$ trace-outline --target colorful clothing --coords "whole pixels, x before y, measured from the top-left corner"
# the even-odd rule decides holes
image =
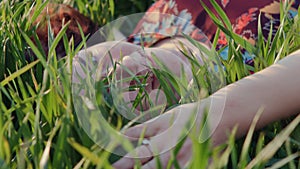
[[[156,34],[146,34],[143,36],[138,35],[130,37],[129,41],[139,45],[143,41],[144,46],[150,46],[165,38],[164,34],[175,34],[182,32],[201,42],[208,43],[208,41],[213,39],[217,28],[207,13],[202,6],[199,0],[159,0],[149,8],[148,12],[156,12],[162,14],[155,17],[146,15],[140,22],[134,32],[134,34],[138,34],[142,32],[159,32]],[[267,38],[272,24],[273,24],[273,34],[275,34],[280,23],[280,1],[274,0],[253,1],[231,0],[215,0],[220,5],[227,15],[231,22],[233,31],[238,34],[247,39],[250,43],[255,44],[257,37],[258,17],[261,12],[261,24],[264,37]],[[226,46],[227,42],[224,33],[221,32],[218,41],[218,48]],[[296,12],[300,1],[296,1],[290,10],[290,15],[293,16],[298,13]],[[210,0],[202,0],[206,5],[211,10],[216,14],[216,12],[211,4]],[[245,62],[251,62],[248,56],[245,56]],[[203,37],[203,33],[209,38]],[[179,16],[177,17],[172,17],[172,15]],[[183,18],[182,20],[177,18]]]

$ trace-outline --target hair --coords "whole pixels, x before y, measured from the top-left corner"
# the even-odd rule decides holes
[[[35,21],[34,21],[32,26],[35,28],[35,31],[41,43],[46,54],[48,53],[48,30],[49,22],[51,27],[52,33],[56,36],[62,28],[64,24],[69,23],[66,33],[68,40],[72,40],[70,39],[73,38],[75,46],[76,46],[83,40],[80,33],[79,24],[85,36],[90,35],[97,31],[98,27],[92,20],[78,12],[77,10],[68,5],[62,4],[49,3],[42,11]],[[66,55],[64,45],[62,39],[56,47],[56,52],[58,57],[62,57]],[[33,10],[31,14],[32,15],[34,10]]]

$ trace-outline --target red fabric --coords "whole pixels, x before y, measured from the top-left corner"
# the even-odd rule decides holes
[[[271,24],[273,23],[274,34],[279,24],[280,12],[280,2],[275,0],[252,1],[234,0],[215,0],[222,8],[225,11],[231,22],[234,32],[244,37],[254,44],[257,36],[258,18],[261,11],[261,23],[264,36],[267,37],[269,33]],[[210,40],[212,40],[217,28],[208,15],[202,6],[199,0],[159,0],[151,6],[147,12],[157,12],[165,14],[170,14],[187,19],[190,25],[194,25],[200,29],[208,38]],[[169,19],[161,19],[155,22],[146,17],[142,19],[133,33],[137,34],[149,28],[151,23],[158,28],[152,30],[157,30],[166,29],[161,32],[170,31],[169,28],[153,24],[158,22],[162,25],[164,21]],[[163,37],[154,34],[151,38],[145,39],[145,44],[149,45],[153,44]],[[189,35],[198,40],[201,32],[187,30]],[[225,35],[221,33],[218,43],[220,47],[226,45]],[[216,13],[212,5],[210,0],[201,0],[215,13]],[[132,42],[138,43],[138,39],[133,41],[134,37],[130,37]],[[296,10],[297,5],[295,4],[291,10]],[[179,24],[176,26],[184,28],[185,26]],[[179,28],[177,31],[183,31],[184,29]],[[143,27],[146,23],[147,27]]]

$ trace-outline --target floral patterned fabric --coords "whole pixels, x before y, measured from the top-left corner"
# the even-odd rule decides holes
[[[144,46],[151,46],[168,36],[166,35],[177,35],[182,32],[201,42],[208,44],[208,41],[213,39],[217,28],[202,6],[199,0],[159,0],[149,8],[148,12],[153,12],[158,14],[156,15],[151,13],[145,15],[143,19],[139,23],[132,36],[127,40],[136,44],[141,44],[142,41]],[[258,17],[261,12],[261,23],[265,39],[268,35],[272,24],[273,24],[273,34],[275,34],[276,30],[280,23],[280,1],[274,0],[253,1],[233,0],[215,0],[223,9],[225,11],[231,22],[233,31],[246,39],[254,45],[257,37]],[[224,33],[221,32],[218,41],[218,48],[225,46],[227,43]],[[297,14],[297,9],[300,1],[296,0],[290,10],[291,17]],[[201,0],[215,13],[216,13],[210,1],[211,0]],[[250,62],[252,59],[245,55],[245,62]],[[208,39],[202,34],[204,33],[208,38]]]

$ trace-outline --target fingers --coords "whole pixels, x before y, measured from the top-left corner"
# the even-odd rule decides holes
[[[184,144],[177,155],[175,161],[176,159],[177,164],[182,168],[187,165],[187,164],[190,159],[192,154],[191,149],[192,145],[191,140],[188,139]],[[161,168],[167,168],[169,163],[172,151],[168,151],[168,152],[158,155],[160,156],[155,157],[151,160],[143,165],[142,168],[143,169],[153,169],[158,168],[157,163],[159,162],[157,161],[158,159],[161,166]],[[171,169],[175,168],[173,164],[172,165]]]
[[[146,88],[146,93],[142,93],[142,95],[146,94],[150,97],[149,98],[146,96],[143,98],[142,99],[139,104],[136,108],[136,110],[141,111],[143,111],[145,114],[147,110],[148,111],[147,115],[148,113],[152,118],[153,116],[151,115],[159,115],[166,107],[167,103],[167,99],[165,94],[162,90],[156,89],[151,89],[147,90]],[[135,91],[126,91],[122,93],[124,100],[128,107],[132,107],[132,102],[134,102],[136,100],[139,93],[139,91],[137,90]]]
[[[123,157],[123,158],[116,162],[112,165],[115,169],[132,169],[135,163],[135,160],[131,158],[129,158]]]
[[[142,123],[144,124],[137,125],[126,130],[125,130],[124,134],[129,137],[133,139],[138,139],[143,135],[145,139],[153,136],[157,134],[160,130],[159,131],[159,126],[155,126],[154,123],[155,122],[145,122],[147,123]]]
[[[149,72],[149,67],[151,67],[149,60],[145,57],[143,57],[141,52],[134,52],[129,55],[125,56],[124,57],[121,61],[116,70],[116,75],[119,80],[121,75],[123,79],[124,78],[127,77],[133,77],[139,73],[140,72]]]
[[[168,152],[163,154],[162,154],[159,156],[154,157],[152,160],[146,163],[142,166],[142,169],[156,169],[157,167],[157,161],[158,159],[161,165],[161,168],[167,168],[167,165],[170,158],[170,152]]]
[[[191,78],[192,73],[190,69],[189,62],[183,60],[180,56],[175,54],[172,50],[163,49],[159,48],[150,48],[152,49],[147,49],[146,51],[150,57],[154,55],[157,58],[159,62],[163,64],[163,66],[167,67],[171,73],[179,77],[180,77],[182,73],[186,74],[189,79]],[[184,71],[183,73],[181,67],[183,67]]]
[[[151,146],[147,145],[143,145],[139,147],[137,147],[134,151],[134,152],[128,154],[124,157],[112,165],[117,169],[127,169],[132,168],[138,163],[142,164],[142,169],[153,169],[158,168],[158,162],[162,169],[163,168],[167,168],[169,163],[172,151],[167,151],[166,153],[162,153],[155,157],[151,157],[153,156],[153,150],[151,150]],[[175,159],[177,164],[181,167],[183,167],[187,165],[189,160],[190,160],[192,154],[191,150],[192,144],[190,140],[188,139],[181,148]],[[171,168],[174,168],[174,164],[172,164]]]
[[[134,150],[134,152],[128,154],[124,157],[115,163],[113,165],[114,168],[119,169],[132,169],[136,162],[140,162],[142,165],[144,164],[153,158],[152,156],[153,156],[151,151],[148,145],[142,145]]]
[[[150,139],[150,142],[147,146],[143,145],[138,147],[131,153],[113,165],[116,167],[123,168],[133,168],[136,161],[127,158],[129,157],[134,158],[139,157],[138,161],[142,164],[144,169],[148,169],[156,168],[157,163],[157,159],[152,159],[148,156],[157,155],[157,158],[159,158],[162,168],[166,168],[169,162],[170,156],[173,152],[169,150],[171,150],[180,142],[181,138],[181,131],[185,125],[185,123],[177,123],[169,128],[167,132],[163,132],[170,124],[170,120],[173,121],[174,113],[167,113],[169,114],[164,114],[158,118],[153,119],[142,124],[138,125],[126,130],[124,134],[135,140],[140,140],[138,139],[149,138],[144,140]],[[176,154],[176,159],[179,166],[184,166],[190,158],[191,154],[191,143],[190,139],[187,139],[181,148],[178,154]],[[178,118],[185,121],[186,119],[180,117]]]
[[[132,127],[125,130],[124,133],[125,135],[134,139],[135,138],[139,138],[142,136],[144,136],[144,138],[147,138],[155,136],[160,133],[164,131],[168,128],[172,126],[173,122],[174,119],[178,118],[178,115],[173,113],[166,113],[162,115],[155,117],[143,123]],[[170,128],[173,129],[169,132],[177,133],[176,129],[174,129]],[[169,111],[169,112],[173,112],[175,109],[173,111]]]
[[[110,53],[114,59],[119,59],[121,53],[123,56],[128,55],[133,52],[142,49],[141,47],[127,42],[117,41],[113,41],[111,42],[107,42],[98,44],[90,47],[85,50],[79,51],[82,52],[87,52],[91,53],[93,57],[95,57],[99,60],[103,58],[105,56],[109,57],[108,53],[110,52]]]
[[[130,43],[113,41],[114,42],[107,42],[98,44],[82,50],[78,52],[78,54],[74,57],[73,64],[73,73],[75,73],[82,79],[83,79],[87,76],[85,71],[88,71],[94,74],[98,71],[100,71],[99,74],[102,78],[107,76],[112,67],[114,62],[118,60],[123,56],[129,55],[134,52],[137,51],[142,50],[141,46],[134,45]],[[74,77],[74,81],[79,81],[78,78]],[[92,70],[85,70],[85,68],[88,68]]]

